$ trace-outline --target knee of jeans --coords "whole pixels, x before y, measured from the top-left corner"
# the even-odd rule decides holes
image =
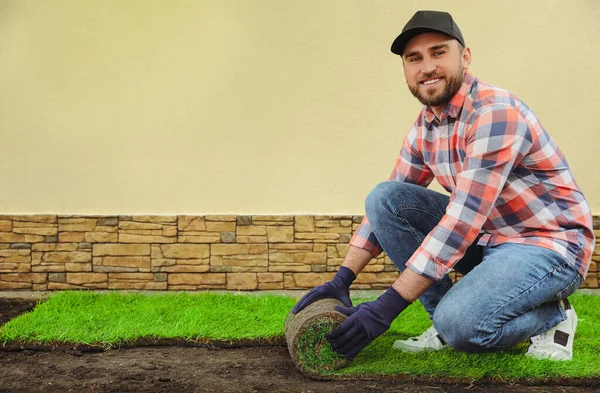
[[[484,352],[492,348],[495,338],[482,332],[481,328],[477,320],[467,316],[468,312],[459,310],[455,308],[441,307],[443,300],[435,310],[433,317],[433,323],[440,336],[448,346],[456,350],[473,353]]]
[[[391,211],[389,204],[390,195],[398,192],[398,187],[402,187],[402,183],[389,181],[387,181],[379,184],[368,194],[365,200],[365,211],[370,221],[374,219],[383,212],[387,211]]]

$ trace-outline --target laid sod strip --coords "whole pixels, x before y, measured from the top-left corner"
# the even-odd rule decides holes
[[[102,294],[87,292],[63,292],[55,294],[47,301],[38,305],[34,311],[12,320],[0,329],[0,344],[15,341],[35,343],[71,343],[100,345],[107,349],[143,338],[192,340],[207,339],[223,341],[277,339],[281,342],[283,337],[283,321],[288,311],[293,307],[295,300],[287,297],[264,296],[245,296],[209,293],[195,294],[179,293],[155,295],[127,294],[116,293]]]
[[[288,297],[176,293],[145,296],[145,295],[114,293],[108,294],[62,292],[54,294],[49,300],[38,305],[34,311],[16,318],[0,328],[0,343],[30,342],[40,344],[57,342],[101,345],[110,348],[142,338],[172,338],[182,340],[277,340],[282,343],[284,335],[284,319],[296,301]],[[433,353],[415,354],[405,353],[391,348],[394,340],[407,338],[421,333],[431,325],[426,314],[418,302],[412,305],[394,322],[391,329],[366,348],[346,367],[330,372],[324,371],[319,375],[336,378],[381,378],[390,377],[404,379],[455,381],[475,381],[546,382],[600,384],[600,296],[575,294],[570,299],[579,317],[573,360],[565,362],[533,359],[524,356],[528,346],[527,342],[503,352],[484,354],[466,354],[450,350]]]
[[[390,330],[363,350],[348,367],[324,375],[350,376],[392,376],[404,375],[412,377],[467,380],[520,381],[528,380],[541,383],[546,380],[561,380],[561,383],[570,383],[566,378],[579,378],[590,384],[600,384],[600,296],[576,294],[569,298],[578,316],[579,321],[574,343],[574,358],[570,361],[537,360],[524,356],[529,346],[528,341],[502,352],[479,354],[467,354],[449,349],[431,353],[410,354],[392,348],[393,341],[421,334],[430,324],[428,316],[420,304],[413,304],[394,322]]]

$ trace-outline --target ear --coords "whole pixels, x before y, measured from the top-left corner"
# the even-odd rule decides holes
[[[464,69],[466,70],[469,68],[471,61],[471,52],[469,47],[467,47],[463,49],[461,56],[461,61]]]

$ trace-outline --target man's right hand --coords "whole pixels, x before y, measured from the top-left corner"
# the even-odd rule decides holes
[[[329,298],[334,298],[340,300],[347,308],[352,306],[349,293],[349,288],[356,276],[352,270],[342,265],[332,280],[312,289],[303,297],[300,300],[292,310],[294,315],[312,303],[320,299]]]

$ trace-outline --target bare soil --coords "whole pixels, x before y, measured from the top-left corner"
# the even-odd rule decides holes
[[[480,392],[501,393],[541,393],[552,392],[575,393],[591,393],[600,391],[599,386],[530,386],[518,384],[509,385],[493,384],[478,385],[380,380],[340,381],[322,381],[309,378],[296,370],[287,349],[283,346],[228,348],[209,348],[174,346],[159,346],[124,348],[103,352],[74,350],[64,347],[30,350],[0,351],[0,392],[233,392],[395,392],[436,393]],[[17,309],[26,310],[32,308],[34,302],[11,299],[0,299],[0,318],[17,315]]]

